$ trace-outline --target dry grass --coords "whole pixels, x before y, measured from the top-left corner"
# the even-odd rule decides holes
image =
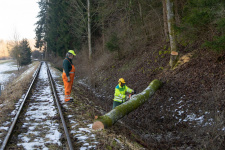
[[[96,148],[97,149],[99,150],[104,149],[116,149],[133,150],[137,150],[146,149],[142,147],[137,143],[134,143],[136,142],[130,140],[130,138],[126,138],[126,136],[124,135],[119,134],[114,132],[113,129],[106,129],[108,130],[95,131],[96,137],[101,137],[97,139],[99,143]],[[126,131],[120,131],[123,132],[128,132]]]
[[[0,58],[0,64],[1,64],[11,61],[11,60],[6,59],[8,60],[1,60]]]
[[[30,83],[32,78],[33,78],[33,74],[34,72],[37,68],[39,63],[35,62],[33,65],[35,65],[34,69],[28,74],[25,75],[27,76],[17,82],[17,78],[15,76],[15,80],[14,78],[13,82],[7,84],[7,86],[3,92],[2,90],[2,94],[0,98],[0,103],[5,106],[1,108],[0,115],[1,119],[0,120],[1,123],[7,120],[9,116],[7,116],[14,108],[15,103],[19,100],[26,91]],[[22,72],[22,69],[18,75],[17,73],[17,77],[24,71],[28,68],[24,68]]]
[[[55,68],[59,69],[61,72],[63,70],[62,66],[63,68],[63,61],[65,59],[58,56],[56,57],[50,57],[48,61],[52,63],[53,64]]]

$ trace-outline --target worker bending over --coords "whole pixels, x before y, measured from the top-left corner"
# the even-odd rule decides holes
[[[126,101],[126,92],[132,93],[135,91],[133,90],[128,87],[127,87],[125,83],[126,83],[124,79],[122,78],[120,78],[118,82],[120,83],[116,86],[115,91],[113,102],[113,109],[117,106],[118,106],[124,102]]]
[[[74,56],[76,56],[75,52],[73,50],[69,50],[66,55],[66,57],[63,61],[63,72],[62,76],[64,84],[65,94],[65,102],[69,102],[73,101],[73,99],[70,95],[71,93],[73,83],[75,75],[75,68],[73,64],[72,65],[72,60]]]

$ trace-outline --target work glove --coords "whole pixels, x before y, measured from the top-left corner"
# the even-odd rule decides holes
[[[67,77],[69,83],[71,81],[70,78],[70,76]]]
[[[129,99],[129,96],[126,95],[125,100],[126,101],[130,100]]]
[[[136,92],[134,89],[131,94],[133,95],[137,93]]]

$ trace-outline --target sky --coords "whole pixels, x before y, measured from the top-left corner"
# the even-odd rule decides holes
[[[30,39],[34,39],[35,37],[35,28],[36,26],[34,25],[38,20],[37,16],[39,11],[40,11],[39,7],[37,3],[40,0],[0,0],[0,39],[7,40],[13,40],[13,36],[16,32],[18,36],[19,35],[20,40],[24,38]]]

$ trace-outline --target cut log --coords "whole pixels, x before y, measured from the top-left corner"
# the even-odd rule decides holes
[[[97,118],[92,126],[92,129],[97,130],[98,130],[110,127],[120,119],[124,117],[126,115],[133,111],[144,103],[154,94],[156,90],[160,88],[162,84],[162,82],[158,80],[153,80],[146,89],[142,92],[136,95],[132,96],[132,98],[128,101],[116,107],[112,110],[106,114],[102,116],[97,117]]]

